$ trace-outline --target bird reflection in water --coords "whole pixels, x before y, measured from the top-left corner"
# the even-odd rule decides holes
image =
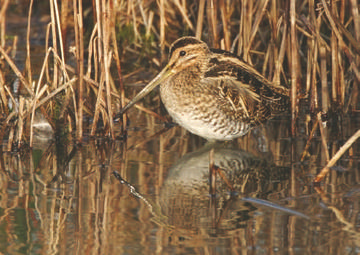
[[[256,208],[249,203],[241,201],[241,197],[245,196],[261,198],[271,192],[276,192],[282,189],[281,183],[289,178],[289,167],[279,167],[265,159],[257,157],[248,152],[242,150],[226,148],[224,144],[214,144],[211,146],[206,146],[197,151],[187,154],[171,167],[160,194],[161,207],[165,215],[169,217],[169,224],[186,229],[192,230],[205,227],[210,231],[216,231],[228,229],[235,229],[241,227],[241,223],[251,217],[251,214]],[[214,150],[214,164],[219,167],[233,187],[234,192],[230,192],[228,187],[217,174],[216,196],[209,196],[209,151]]]

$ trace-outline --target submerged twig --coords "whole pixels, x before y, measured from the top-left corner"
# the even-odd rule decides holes
[[[155,203],[148,199],[143,196],[143,195],[136,191],[136,188],[131,184],[122,178],[120,174],[116,171],[114,171],[112,172],[115,178],[122,184],[127,186],[131,194],[140,199],[146,204],[150,211],[152,215],[161,220],[164,221],[166,220],[166,216],[165,216],[162,214],[160,209]]]
[[[330,169],[339,159],[349,148],[360,136],[360,128],[354,135],[347,140],[347,141],[337,152],[331,159],[318,175],[316,177],[314,181],[316,183],[320,182],[326,175],[329,171]]]

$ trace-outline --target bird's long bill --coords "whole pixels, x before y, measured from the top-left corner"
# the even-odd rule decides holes
[[[161,83],[173,73],[168,64],[153,80],[136,95],[119,113],[119,114],[123,114],[125,112],[130,108],[136,103],[152,91],[157,86]]]

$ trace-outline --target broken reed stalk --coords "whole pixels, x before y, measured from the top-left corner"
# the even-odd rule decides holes
[[[268,45],[265,53],[264,60],[262,66],[262,71],[261,71],[264,75],[267,71],[268,67],[271,69],[272,69],[271,63],[269,63],[273,60],[272,57],[273,57],[271,53],[273,50],[273,48],[270,42],[269,45]],[[270,71],[269,69],[269,72],[273,71],[272,70]]]
[[[60,18],[58,7],[57,0],[51,0],[55,3],[53,4],[55,17],[54,19],[56,22],[57,33],[57,37],[59,41],[60,49],[60,59],[58,63],[61,71],[62,71],[61,76],[61,80],[58,81],[64,82],[68,82],[70,79],[66,71],[65,58],[64,43],[62,33]],[[66,123],[66,115],[68,107],[71,101],[70,98],[74,99],[73,100],[73,105],[75,113],[74,115],[75,123],[78,123],[77,106],[75,95],[75,93],[71,87],[69,87],[71,91],[65,91],[66,93],[65,98],[62,102],[60,113],[56,122],[56,127],[55,132],[61,131],[64,127],[64,123]],[[67,128],[71,133],[72,128],[71,121],[67,124]],[[59,56],[58,52],[54,52],[55,54]],[[58,84],[55,86],[57,87],[60,85]]]
[[[318,118],[315,120],[315,124],[314,124],[312,129],[309,135],[309,137],[306,144],[304,149],[302,153],[300,158],[300,162],[303,162],[308,152],[308,148],[310,147],[312,138],[313,138],[314,134],[317,129],[317,127],[319,123],[319,119]]]
[[[237,50],[236,54],[239,56],[241,56],[243,52],[243,42],[244,32],[243,34],[244,26],[244,22],[245,18],[244,11],[245,13],[244,8],[245,2],[243,1],[241,1],[241,11],[239,19],[239,27],[237,39]],[[244,60],[246,60],[245,57],[246,56],[243,56]]]
[[[134,31],[135,41],[141,41],[140,33],[138,31],[137,24],[138,24],[136,15],[136,11],[134,1],[130,1],[131,5],[131,10],[133,22],[133,27]]]
[[[281,85],[280,75],[282,70],[282,65],[284,60],[286,47],[287,29],[287,22],[282,21],[283,27],[283,32],[279,52],[276,47],[273,47],[274,51],[274,62],[275,68],[274,66],[273,82],[277,85]],[[278,18],[277,10],[276,1],[272,1],[271,4],[272,4],[271,11],[273,19],[271,23],[273,24],[272,31],[272,38],[273,42],[271,43],[275,44],[277,37],[278,31],[277,33],[277,28],[276,24],[277,22],[276,18]]]
[[[151,10],[148,17],[148,21],[147,24],[145,37],[148,39],[149,38],[151,34],[151,30],[153,27],[154,12],[152,11]],[[114,23],[116,22],[114,18]]]
[[[26,58],[26,62],[25,64],[27,72],[28,83],[31,85],[32,83],[32,74],[31,67],[30,48],[30,39],[31,23],[31,19],[33,3],[33,0],[30,0],[30,6],[29,6],[27,30],[26,43],[26,54],[27,52]]]
[[[78,106],[77,110],[78,110],[77,114],[78,118],[76,130],[77,130],[77,140],[80,144],[82,142],[83,132],[83,107],[84,101],[83,103],[84,91],[84,52],[83,29],[83,19],[82,0],[74,1],[73,2],[74,21],[75,35],[76,52],[77,64],[77,73],[79,77],[77,84],[78,85],[77,92],[77,102]]]
[[[0,45],[0,52],[5,59],[8,64],[24,86],[24,87],[31,96],[35,95],[31,88],[29,83],[28,82],[19,70],[15,64],[8,55],[2,47]]]
[[[217,18],[217,9],[218,11],[217,1],[215,0],[211,0],[207,2],[207,8],[206,6],[207,13],[207,17],[209,29],[209,33],[210,45],[215,48],[219,48],[219,40],[217,28],[218,21]]]
[[[360,39],[360,18],[358,6],[358,1],[354,0],[350,0],[351,10],[354,22],[354,30],[355,40],[350,40],[351,42],[353,41],[357,41],[354,43],[351,44],[353,45],[359,45]],[[359,100],[358,93],[359,95],[359,89],[360,81],[355,79],[353,89],[354,95],[350,103],[352,104],[354,108],[357,104]],[[357,55],[355,60],[356,66],[360,67],[360,56],[358,55]],[[341,86],[343,93],[344,91],[343,95],[345,95],[345,86]],[[345,28],[344,31],[348,32]]]
[[[296,110],[297,104],[297,66],[298,68],[297,61],[297,55],[298,47],[297,49],[296,24],[296,1],[294,0],[290,0],[290,45],[291,54],[290,52],[291,58],[291,91],[290,89],[291,96],[290,94],[291,100],[291,114],[292,118],[291,127],[291,133],[293,137],[295,136],[296,128],[297,108]]]
[[[94,39],[96,35],[97,29],[98,24],[96,22],[94,26],[94,27],[90,36],[88,48],[88,53],[87,66],[87,70],[85,76],[85,77],[90,79],[92,68],[93,68],[92,63],[92,58],[95,53],[93,54],[94,49],[96,49],[96,46],[94,42],[96,40]],[[95,81],[96,79],[96,72],[95,74]],[[96,70],[95,66],[94,69]],[[95,58],[95,56],[93,57]],[[95,63],[95,59],[94,60]]]
[[[307,42],[309,46],[307,50],[306,49],[307,54],[306,65],[306,75],[305,90],[305,94],[309,96],[310,92],[311,82],[312,78],[313,60],[314,55],[310,53],[313,52],[314,48],[314,41],[312,38],[308,38],[307,41]],[[311,105],[311,100],[310,103]]]
[[[125,92],[122,74],[121,62],[120,60],[119,51],[116,40],[116,31],[115,26],[111,26],[111,30],[110,32],[111,34],[112,44],[114,48],[114,58],[116,65],[119,78],[119,82],[120,102],[120,106],[122,109],[125,105]],[[126,128],[127,124],[127,118],[122,118],[122,132],[124,132]],[[113,9],[112,8],[112,13],[110,16],[111,20],[111,24],[115,24],[115,13]],[[152,23],[152,17],[149,17],[149,22]],[[146,33],[146,34],[150,33],[150,28]],[[150,14],[150,16],[154,16],[152,15]],[[147,26],[150,27],[150,26],[151,25]]]
[[[254,1],[241,1],[244,2],[244,3],[242,15],[244,18],[243,26],[242,31],[242,50],[243,56],[245,61],[251,64],[252,64],[252,59],[251,61],[250,52],[246,49],[250,49],[248,46],[250,42],[251,32],[252,30],[250,29],[253,25],[254,14],[255,10],[254,5]]]
[[[110,47],[111,30],[111,26],[114,26],[116,24],[111,23],[109,16],[112,12],[113,7],[104,1],[95,0],[97,1],[95,3],[97,12],[96,13],[97,25],[98,45],[98,52],[97,57],[101,64],[100,67],[100,83],[96,101],[94,119],[93,124],[91,128],[91,135],[94,136],[95,135],[96,127],[99,117],[101,111],[104,123],[108,124],[110,128],[109,132],[112,139],[115,139],[112,117],[111,85],[110,66],[112,58],[112,51]],[[105,99],[104,97],[103,88],[105,85]]]
[[[68,29],[70,25],[70,19],[69,15],[71,10],[70,5],[70,0],[63,0],[60,2],[61,6],[60,13],[60,17],[61,25],[60,23],[61,28],[61,32],[63,41],[64,48],[67,49],[68,49],[68,45],[67,40],[68,36]],[[73,28],[75,32],[76,28],[77,30],[77,25],[74,23],[78,22],[74,20]],[[73,5],[74,4],[78,1],[73,1]],[[73,13],[75,13],[75,9],[73,9]],[[66,57],[68,54],[68,50],[66,53]],[[76,55],[76,53],[73,54]]]
[[[52,43],[52,47],[54,51],[54,52],[58,53],[57,39],[56,34],[57,36],[56,29],[56,23],[54,5],[54,1],[52,0],[50,0],[50,8],[51,26]],[[55,60],[54,58],[53,65],[53,80],[52,84],[55,89],[58,85],[58,79],[59,81],[58,74],[58,66]]]
[[[340,158],[360,136],[360,128],[354,135],[349,138],[346,142],[336,153],[327,164],[316,177],[314,180],[315,183],[319,183],[326,175],[329,171],[331,167],[335,165],[335,164]]]
[[[22,138],[24,126],[24,115],[23,113],[25,101],[24,97],[20,97],[19,104],[18,120],[17,125],[17,135],[18,147],[20,150]]]
[[[197,17],[197,22],[195,36],[197,39],[201,39],[202,32],[203,26],[204,16],[205,0],[200,0],[199,3],[199,7]]]
[[[9,2],[9,0],[4,0],[2,4],[2,6],[0,10],[0,47],[5,47],[6,24],[6,12]],[[8,105],[8,101],[6,95],[5,76],[1,69],[0,71],[0,100],[1,98],[0,105],[0,110],[7,116],[9,113]],[[1,65],[1,60],[0,63]]]
[[[100,15],[102,12],[101,6],[99,0],[95,0],[96,15],[97,33],[98,40],[97,47],[97,53],[96,55],[97,59],[101,64],[100,68],[104,66],[103,59],[102,44],[103,40],[102,29],[102,20]],[[103,83],[103,73],[101,69],[100,75],[99,88],[96,97],[95,111],[93,119],[93,123],[92,125],[90,134],[93,136],[95,135],[96,127],[98,120],[100,112],[100,104],[102,99]]]
[[[278,26],[285,23],[280,22],[282,18],[279,18],[279,12],[278,10],[276,1],[271,1],[270,3],[269,18],[268,16],[270,31],[270,41],[268,47],[267,54],[270,55],[269,64],[268,62],[267,66],[263,66],[263,72],[261,73],[265,74],[267,72],[265,71],[269,66],[269,74],[271,74],[272,78],[276,85],[280,85],[280,64],[278,61],[279,50],[281,50],[281,46],[280,48],[276,47],[277,42],[279,41],[278,36],[281,33],[278,33]],[[278,76],[279,78],[277,78],[275,83],[275,76]],[[284,36],[283,34],[283,38],[284,40]]]
[[[108,116],[107,114],[107,119],[104,118],[104,122],[108,123],[110,127],[110,135],[113,140],[115,138],[113,124],[112,115],[113,117],[112,110],[111,92],[110,79],[110,67],[112,56],[112,51],[110,48],[110,43],[111,31],[110,29],[112,25],[110,21],[109,15],[112,13],[112,7],[110,3],[113,1],[109,1],[106,5],[106,1],[102,0],[102,9],[107,12],[102,15],[103,19],[103,32],[104,62],[105,74],[106,96],[107,110]]]
[[[146,17],[145,12],[145,11],[142,4],[144,2],[138,1],[138,7],[140,11],[141,16],[143,21],[144,26],[146,27],[148,26]],[[109,3],[112,5],[112,2]],[[112,8],[110,9],[113,9],[113,5]]]
[[[57,31],[59,33],[57,33],[59,41],[60,47],[60,51],[61,61],[60,63],[63,70],[65,69],[65,55],[63,41],[60,18],[59,16],[59,12],[58,7],[57,0],[51,0],[54,1],[55,19],[56,19]],[[66,79],[66,77],[64,77],[62,78]]]
[[[51,23],[50,22],[47,26],[45,40],[45,49],[49,49],[50,48],[49,45],[49,39],[51,27]],[[47,83],[51,83],[50,75],[49,66],[48,62],[46,60],[46,79]]]
[[[0,45],[1,47],[5,47],[5,43],[6,27],[6,11],[8,7],[10,0],[4,0],[2,4],[2,6],[0,10]]]
[[[338,90],[340,93],[340,89],[338,85],[340,85],[338,71],[339,64],[338,61],[338,47],[336,37],[334,33],[332,31],[330,40],[331,50],[331,73],[332,87],[331,85],[332,93],[332,101],[335,102],[339,102],[338,97]],[[336,4],[332,5],[332,12],[335,13]],[[343,102],[340,102],[340,105],[343,105]]]
[[[160,22],[160,49],[161,55],[164,56],[165,46],[165,24],[166,20],[165,13],[165,5],[164,1],[166,0],[159,0]],[[164,61],[163,57],[161,59],[161,63]]]
[[[351,12],[353,17],[354,27],[354,33],[356,41],[359,42],[360,40],[360,18],[358,6],[358,1],[354,0],[349,0],[351,7]]]
[[[7,94],[10,98],[11,101],[14,106],[14,111],[15,109],[14,113],[17,113],[18,111],[18,104],[17,106],[16,101],[12,93],[7,86],[4,86],[4,88]]]
[[[228,51],[229,51],[231,47],[230,34],[229,27],[229,23],[228,21],[230,20],[231,10],[229,14],[228,11],[231,8],[227,8],[227,5],[231,5],[231,3],[223,1],[220,1],[220,8],[221,20],[223,25],[224,43],[225,44],[223,48]]]
[[[324,113],[328,112],[329,104],[328,84],[327,79],[327,72],[326,53],[326,49],[324,46],[320,46],[319,50],[320,56],[320,76],[321,82],[322,108],[323,113]]]
[[[8,100],[6,94],[6,89],[4,76],[2,72],[0,70],[0,100],[1,98],[0,105],[0,111],[1,109],[3,113],[6,117],[9,113],[8,104]]]
[[[94,74],[94,80],[99,82],[101,80],[99,80],[100,78],[99,71],[101,71],[99,68],[100,62],[100,58],[99,47],[100,41],[98,37],[96,37],[98,29],[98,23],[96,23],[94,27],[96,30],[94,41],[93,51],[94,51],[93,55],[94,61],[94,68],[93,66]],[[91,59],[90,60],[91,62]],[[101,72],[100,73],[101,75]]]
[[[309,107],[311,111],[318,109],[318,103],[317,86],[316,82],[317,82],[316,76],[317,72],[318,45],[317,41],[319,38],[319,23],[316,18],[315,7],[314,0],[309,0],[309,7],[310,21],[307,25],[310,31],[312,31],[313,37],[308,39],[308,49],[307,51],[309,56],[308,58],[310,62],[309,65],[308,76],[309,82],[306,86],[306,92],[310,98],[310,103]]]

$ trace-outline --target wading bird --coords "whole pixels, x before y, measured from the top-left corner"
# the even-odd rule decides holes
[[[287,88],[273,84],[252,67],[244,62],[237,56],[227,51],[211,49],[204,42],[192,37],[182,37],[171,44],[169,55],[169,62],[161,72],[118,113],[122,114],[160,84],[160,93],[162,101],[170,115],[178,124],[193,133],[209,140],[230,140],[244,135],[252,128],[262,123],[274,114],[286,110],[289,100],[289,93]]]

